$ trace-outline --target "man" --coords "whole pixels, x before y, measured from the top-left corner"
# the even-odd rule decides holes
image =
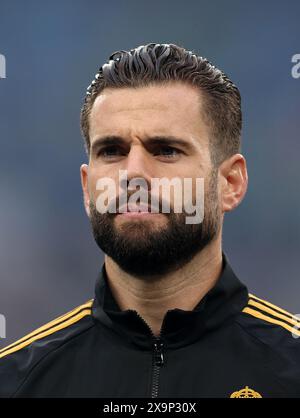
[[[299,322],[295,316],[268,302],[249,294],[245,285],[236,277],[222,248],[222,227],[224,215],[240,204],[247,190],[247,173],[245,157],[240,153],[241,107],[239,90],[224,73],[215,67],[206,59],[173,44],[153,44],[115,53],[99,70],[89,88],[81,114],[81,125],[89,161],[80,168],[85,208],[91,222],[94,238],[105,254],[105,260],[96,284],[95,298],[36,330],[0,351],[0,393],[5,397],[212,397],[300,397],[300,339]],[[201,192],[196,179],[203,179],[203,216],[200,222],[187,222],[188,209],[174,210],[184,189],[178,191],[178,181],[169,197],[162,197],[159,190],[151,187],[154,178],[172,180],[194,180],[187,196],[194,204]],[[103,195],[103,179],[108,179],[118,186],[116,193]],[[138,190],[145,197],[138,201],[130,200]],[[156,201],[156,212],[146,196]],[[169,203],[170,211],[162,211],[164,203]],[[125,205],[119,203],[124,197],[128,199]],[[139,189],[133,187],[139,181]]]

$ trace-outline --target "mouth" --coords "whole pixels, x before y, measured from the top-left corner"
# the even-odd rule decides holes
[[[148,205],[144,205],[142,204],[140,205],[126,205],[121,207],[117,212],[117,214],[122,214],[135,213],[133,214],[140,213],[151,213],[151,209]]]
[[[160,213],[152,212],[151,213],[151,209],[152,208],[147,205],[139,204],[141,205],[128,205],[122,206],[117,212],[117,216],[126,217],[131,217],[129,218],[138,217],[138,218],[145,217],[149,217],[157,215],[161,215]]]

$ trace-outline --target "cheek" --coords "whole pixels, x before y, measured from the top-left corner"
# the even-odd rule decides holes
[[[88,185],[90,196],[94,198],[94,199],[98,197],[99,194],[105,190],[104,187],[106,184],[106,189],[112,181],[116,185],[117,179],[110,175],[110,174],[107,169],[102,168],[96,167],[91,165],[89,171]]]

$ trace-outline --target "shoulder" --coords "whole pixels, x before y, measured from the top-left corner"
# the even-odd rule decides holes
[[[0,350],[0,397],[10,396],[17,388],[36,365],[51,352],[57,348],[65,344],[71,339],[93,326],[93,323],[91,314],[93,298],[85,303],[58,317],[26,335],[15,342]]]
[[[237,320],[242,329],[250,336],[262,343],[268,346],[279,355],[298,359],[300,362],[300,316],[292,313],[266,300],[249,293],[248,303],[243,309]]]

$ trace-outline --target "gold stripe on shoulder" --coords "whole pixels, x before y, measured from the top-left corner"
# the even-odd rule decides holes
[[[56,332],[69,326],[77,322],[82,318],[85,316],[90,315],[90,312],[87,307],[86,309],[76,315],[71,317],[63,322],[54,326],[50,328],[46,329],[42,332],[11,348],[12,349],[5,348],[6,352],[0,353],[0,358],[4,357],[25,347],[29,345],[33,342],[37,340],[41,339]]]
[[[292,325],[288,325],[288,324],[278,319],[275,319],[263,314],[260,312],[249,307],[245,307],[242,312],[244,312],[259,319],[263,320],[270,323],[278,325],[284,328],[290,332],[295,335],[300,336],[300,333],[299,326],[292,327]]]
[[[253,306],[267,313],[285,321],[290,323],[292,325],[296,325],[300,326],[300,319],[298,319],[295,317],[288,316],[281,314],[278,312],[258,302],[252,301],[254,300],[249,300],[248,305],[249,307]]]
[[[294,318],[297,320],[297,317],[289,312],[265,300],[261,299],[254,295],[249,293],[249,297],[250,297],[258,301],[258,302],[262,302],[269,306],[271,308],[273,308],[277,310],[278,311],[282,312],[282,313]]]
[[[20,339],[9,345],[5,347],[0,350],[0,359],[1,357],[1,353],[22,343],[33,337],[37,336],[41,333],[53,327],[57,324],[66,321],[68,318],[73,317],[83,310],[90,310],[93,302],[93,298],[87,302],[62,315],[47,323],[31,332]]]

